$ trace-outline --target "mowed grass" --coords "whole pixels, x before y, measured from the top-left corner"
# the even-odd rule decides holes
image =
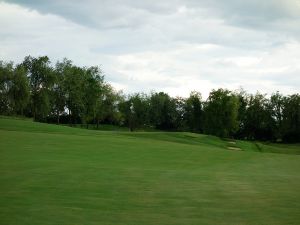
[[[84,224],[124,225],[185,224],[223,224],[234,225],[251,224],[255,225],[300,224],[300,164],[299,145],[275,145],[277,151],[284,152],[286,147],[296,154],[286,154],[264,153],[257,151],[257,144],[246,142],[236,142],[243,151],[227,150],[228,143],[215,137],[188,133],[142,132],[133,133],[123,132],[95,131],[36,123],[30,121],[0,118],[0,224],[11,225]],[[267,144],[258,143],[262,146]]]

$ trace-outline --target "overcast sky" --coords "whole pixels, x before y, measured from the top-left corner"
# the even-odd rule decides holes
[[[125,94],[140,91],[148,92],[152,90],[167,92],[173,96],[188,96],[192,90],[200,91],[205,99],[211,89],[221,87],[233,90],[242,87],[253,94],[257,91],[270,94],[278,90],[284,94],[299,93],[300,89],[300,0],[151,0],[53,0],[49,1],[31,0],[0,0],[0,60],[21,62],[26,55],[38,56],[48,55],[53,63],[66,57],[72,60],[75,64],[83,66],[100,65],[104,71],[106,78],[115,88],[124,90]]]

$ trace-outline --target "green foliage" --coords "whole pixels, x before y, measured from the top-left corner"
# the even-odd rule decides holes
[[[233,135],[237,131],[238,127],[238,116],[239,102],[237,96],[231,93],[230,91],[222,89],[214,90],[210,93],[204,109],[205,116],[204,133],[216,135],[222,137],[228,137]]]
[[[67,64],[64,67],[65,80],[64,81],[64,87],[66,98],[66,106],[68,109],[69,114],[71,121],[71,123],[76,122],[77,118],[79,118],[82,116],[84,109],[84,76],[83,78],[84,71],[82,68]]]
[[[14,72],[12,78],[12,82],[10,90],[10,95],[12,103],[13,110],[16,114],[23,115],[24,110],[27,106],[29,102],[30,92],[28,80],[26,75],[26,71],[24,67],[20,65],[14,69]]]
[[[104,87],[103,81],[104,83],[104,77],[102,76],[102,72],[99,67],[91,67],[85,70],[84,92],[84,119],[87,123],[92,121],[96,119],[96,115],[97,107],[99,103],[99,100],[104,88],[103,85]]]
[[[282,125],[283,115],[284,103],[285,101],[284,96],[278,92],[274,94],[272,94],[272,95],[269,102],[271,113],[271,115],[274,120],[274,126],[273,130],[275,138],[275,139],[280,140],[282,139]]]
[[[50,66],[50,61],[48,57],[44,56],[36,58],[30,56],[26,56],[24,60],[22,65],[27,70],[29,78],[29,82],[31,90],[31,109],[34,120],[45,120],[51,109],[50,100],[50,90],[53,84],[54,80],[54,75],[51,67]]]
[[[105,83],[103,87],[101,109],[103,110],[100,112],[102,115],[102,120],[110,124],[120,124],[121,122],[122,117],[118,108],[118,104],[122,101],[122,98],[121,93],[115,91],[113,87],[109,84]]]
[[[176,118],[177,120],[176,105],[176,101],[173,99],[167,94],[163,92],[158,92],[160,93],[152,93],[150,99],[150,120],[153,125],[158,129],[164,129],[162,130],[168,129],[173,130],[177,128],[177,124]]]
[[[150,121],[149,120],[150,103],[149,99],[147,95],[138,93],[139,94],[135,94],[128,96],[127,100],[122,101],[119,105],[120,111],[123,113],[125,121],[124,120],[125,125],[129,126],[130,130],[132,131],[138,128],[144,127],[148,125]]]
[[[245,121],[244,119],[245,134],[248,139],[269,140],[274,140],[275,134],[274,135],[275,122],[274,118],[272,116],[272,110],[269,103],[268,99],[263,95],[258,93],[255,95],[251,95],[249,99],[248,106],[246,112]]]
[[[189,97],[184,102],[184,120],[189,130],[196,132],[202,132],[203,130],[203,114],[201,94],[197,92],[192,92]]]
[[[0,113],[6,115],[10,114],[12,110],[11,102],[10,89],[12,85],[13,68],[13,64],[11,63],[5,63],[1,61],[0,62]]]
[[[284,105],[282,112],[282,124],[283,140],[289,142],[299,142],[300,138],[300,96],[299,94],[295,94],[285,98]]]
[[[60,122],[60,115],[64,113],[66,104],[66,97],[64,87],[65,74],[64,73],[64,67],[63,63],[59,63],[59,61],[56,65],[54,72],[55,78],[55,80],[52,88],[51,91],[52,98],[51,99],[51,107],[52,105],[51,115],[53,115],[56,117],[56,121],[58,125]]]

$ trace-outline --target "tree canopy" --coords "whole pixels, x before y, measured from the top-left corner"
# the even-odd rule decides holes
[[[212,90],[207,100],[203,100],[200,92],[193,91],[188,98],[172,97],[165,92],[139,93],[127,95],[117,91],[104,79],[103,72],[99,66],[83,67],[74,65],[72,61],[64,59],[53,65],[47,56],[36,57],[26,56],[21,64],[15,65],[11,62],[7,63],[0,60],[0,115],[18,115],[30,117],[37,121],[53,123],[63,123],[73,125],[77,124],[92,125],[96,128],[101,124],[113,124],[121,126],[127,126],[132,131],[140,129],[156,129],[174,131],[187,131],[210,134],[218,136],[252,140],[261,140],[295,142],[300,142],[300,94],[285,96],[278,92],[274,93],[268,98],[266,94],[249,94],[243,90],[236,92],[225,89]]]

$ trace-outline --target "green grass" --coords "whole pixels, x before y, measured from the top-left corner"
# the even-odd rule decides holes
[[[299,144],[289,144],[271,143],[257,143],[258,148],[263,152],[279,153],[292,154],[296,154],[300,155],[300,148]]]
[[[216,137],[189,133],[137,132],[96,131],[36,123],[26,120],[0,118],[0,224],[6,225],[89,224],[119,225],[186,224],[191,225],[198,224],[259,225],[300,224],[300,166],[299,145],[283,145],[238,141],[236,145],[244,151],[232,151],[227,149],[228,143]],[[267,151],[272,152],[285,152],[290,154],[263,153]],[[263,150],[258,152],[258,147]]]

